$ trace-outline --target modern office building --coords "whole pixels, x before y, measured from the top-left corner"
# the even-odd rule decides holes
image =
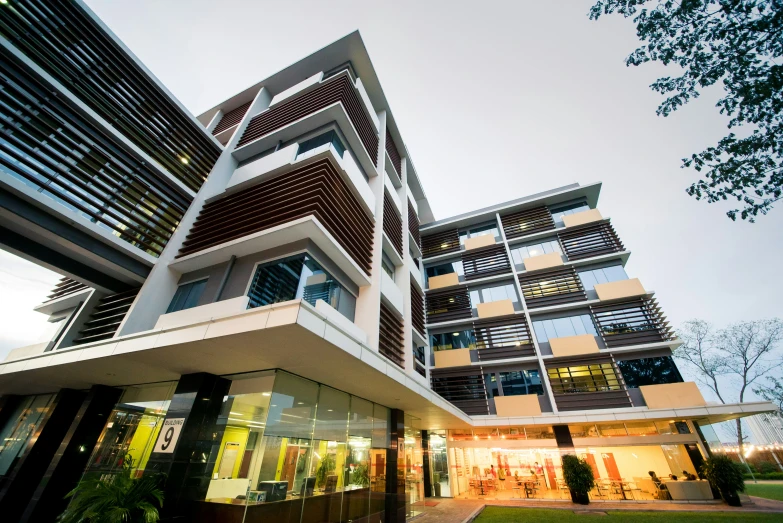
[[[574,184],[436,221],[407,145],[358,32],[350,34],[194,118],[81,1],[10,0],[0,4],[0,242],[4,248],[63,274],[63,279],[37,311],[48,316],[50,325],[38,344],[14,350],[0,366],[0,509],[4,521],[51,522],[66,506],[63,496],[83,478],[110,478],[129,462],[134,476],[166,472],[164,518],[171,521],[402,522],[428,496],[564,497],[560,455],[573,452],[587,458],[601,482],[595,499],[654,498],[658,492],[647,474],[694,473],[709,450],[699,426],[776,409],[769,402],[708,406],[694,383],[684,382],[670,355],[678,344],[652,291],[623,269],[631,253],[597,206],[601,183]],[[698,483],[670,486],[671,497],[698,499],[706,496]]]

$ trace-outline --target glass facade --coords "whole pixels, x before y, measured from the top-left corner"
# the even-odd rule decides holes
[[[55,395],[36,395],[25,397],[11,414],[8,421],[0,431],[0,482],[12,473],[19,460],[24,454],[32,437],[33,437],[51,406]]]
[[[430,345],[434,351],[469,348],[469,349],[476,349],[476,342],[473,330],[462,330],[464,331],[450,332],[430,335]]]
[[[617,363],[626,384],[630,388],[635,388],[646,385],[674,383],[682,382],[683,379],[673,360],[669,355],[664,357],[655,357],[618,361]]]
[[[547,372],[554,394],[597,392],[618,390],[622,388],[619,377],[611,363],[597,363],[588,365],[548,368]]]
[[[356,298],[332,276],[313,258],[307,254],[300,254],[258,266],[254,275],[248,292],[249,300],[248,309],[296,299],[302,299],[314,306],[317,300],[322,300],[349,319],[354,321]]]
[[[585,211],[591,208],[584,202],[578,202],[567,205],[554,208],[550,210],[552,217],[554,221],[557,225],[561,225],[563,216],[568,215],[574,214]]]
[[[342,158],[345,151],[345,147],[334,130],[331,130],[325,133],[309,139],[300,143],[298,149],[297,158],[304,155],[308,152],[327,144],[329,144],[337,153]]]
[[[479,289],[472,289],[469,293],[472,306],[475,308],[477,304],[497,301],[509,299],[514,303],[519,302],[516,290],[514,285],[510,283],[506,284],[496,285]]]
[[[558,240],[556,238],[551,240],[545,240],[516,247],[511,248],[510,251],[515,265],[523,265],[524,259],[545,254],[558,253],[562,254],[562,250]]]
[[[472,227],[469,229],[461,230],[459,233],[459,237],[460,245],[464,245],[465,239],[486,235],[490,235],[496,238],[500,237],[497,225],[497,223],[493,221],[485,224]]]
[[[464,279],[464,271],[462,261],[458,260],[456,261],[443,263],[438,265],[429,266],[425,268],[425,273],[427,280],[426,285],[428,285],[428,279],[432,277],[455,273],[457,274],[460,280]]]
[[[590,314],[582,314],[580,315],[553,319],[533,321],[533,326],[538,342],[541,343],[547,342],[552,338],[556,338],[587,334],[598,335]]]
[[[593,290],[596,284],[600,284],[629,279],[622,265],[618,265],[620,264],[602,268],[579,271],[578,274],[585,290]]]
[[[207,279],[204,279],[180,285],[179,285],[166,312],[169,313],[196,307],[208,281]]]

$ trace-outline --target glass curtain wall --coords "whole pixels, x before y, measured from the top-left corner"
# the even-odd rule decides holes
[[[4,482],[5,478],[9,476],[27,448],[28,444],[42,422],[51,405],[54,398],[54,394],[28,396],[23,399],[11,415],[8,421],[0,430],[0,487]]]
[[[112,411],[89,460],[84,475],[84,479],[108,479],[121,470],[124,464],[129,461],[133,477],[139,477],[143,474],[167,412],[176,387],[176,381],[158,384],[127,387],[124,391],[119,402]]]
[[[224,424],[222,440],[216,450],[215,468],[205,501],[213,505],[210,513],[227,520],[246,521],[316,522],[382,521],[386,483],[386,453],[389,446],[388,427],[389,410],[384,407],[326,386],[280,371],[270,372],[234,377],[229,395],[225,398],[219,424]]]

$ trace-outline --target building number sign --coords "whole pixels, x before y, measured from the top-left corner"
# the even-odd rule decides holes
[[[184,424],[185,418],[174,418],[165,420],[161,429],[156,443],[154,448],[154,452],[159,453],[173,453],[182,428]]]

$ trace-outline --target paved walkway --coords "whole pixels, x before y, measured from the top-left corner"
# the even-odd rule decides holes
[[[417,505],[416,509],[421,510],[422,514],[413,519],[413,523],[465,523],[478,513],[483,506],[502,506],[532,508],[545,508],[571,510],[605,511],[610,510],[651,511],[728,512],[770,512],[783,514],[783,502],[755,497],[751,497],[752,504],[745,503],[742,507],[730,507],[723,503],[688,503],[636,502],[632,503],[624,502],[593,502],[586,506],[574,504],[569,501],[484,500],[468,500],[445,498],[428,498],[427,503],[437,502],[437,506],[425,506]]]

